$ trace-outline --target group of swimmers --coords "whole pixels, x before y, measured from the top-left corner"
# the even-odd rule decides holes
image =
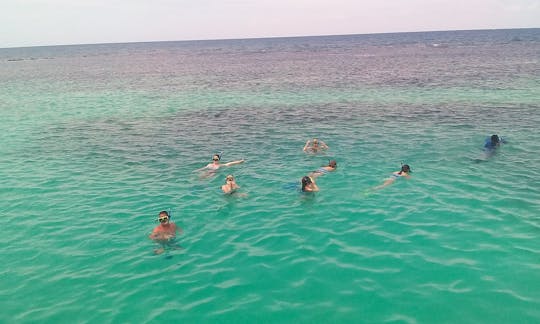
[[[316,183],[315,179],[320,176],[336,170],[337,168],[337,162],[334,160],[330,160],[328,165],[323,166],[305,176],[301,180],[301,192],[315,192],[320,190]]]
[[[174,241],[177,232],[183,231],[170,221],[170,214],[166,211],[160,211],[158,219],[160,224],[154,228],[149,238],[160,244],[160,248],[153,251],[157,254],[162,254],[165,250],[165,245],[170,246],[170,243]],[[337,170],[337,162],[334,160],[330,160],[328,165],[322,166],[316,170],[301,178],[301,192],[315,192],[320,190],[316,183],[316,178],[333,171]],[[219,168],[223,166],[227,167],[245,162],[243,159],[220,164],[221,154],[214,154],[212,158],[213,162],[206,165],[205,167],[195,170],[200,172],[206,170],[206,177],[213,175]],[[381,189],[393,183],[398,179],[403,178],[410,179],[411,167],[407,164],[402,164],[401,169],[395,172],[380,185],[372,188],[375,190]],[[329,148],[327,144],[315,138],[312,140],[308,140],[304,146],[303,151],[309,153],[318,153],[326,150]],[[501,143],[506,143],[506,141],[497,135],[493,135],[485,140],[484,151],[488,154],[493,154],[496,149],[500,147]],[[225,177],[225,183],[220,187],[225,194],[231,194],[241,187],[236,182],[234,176],[230,174]]]
[[[202,177],[208,177],[214,175],[219,168],[225,166],[223,167],[228,167],[234,165],[240,164],[246,161],[243,159],[229,162],[225,163],[220,163],[222,153],[218,154],[214,154],[212,158],[213,162],[206,165],[206,166],[199,169],[195,170],[195,172],[206,171],[205,173],[202,173]],[[241,187],[236,183],[233,175],[230,174],[225,177],[225,184],[221,186],[222,191],[226,194],[231,194]]]

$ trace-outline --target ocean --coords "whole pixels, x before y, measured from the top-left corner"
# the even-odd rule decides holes
[[[540,29],[509,30],[457,31],[259,39],[82,45],[0,49],[0,222],[3,266],[0,271],[1,323],[540,323],[540,172],[540,128]],[[163,254],[154,254],[157,244],[148,238],[160,210],[168,210],[182,232]],[[320,191],[305,195],[298,190],[300,178],[333,159],[337,160],[337,171],[316,178]],[[222,163],[245,159],[243,164],[223,167],[210,177],[195,171],[209,163],[216,152],[222,152]],[[411,165],[411,179],[401,179],[381,190],[373,190],[404,163]],[[507,141],[489,158],[483,152],[484,140],[495,133]],[[330,149],[320,154],[306,154],[301,148],[313,137],[324,141]],[[224,195],[220,188],[227,174],[233,174],[241,187],[235,195]]]

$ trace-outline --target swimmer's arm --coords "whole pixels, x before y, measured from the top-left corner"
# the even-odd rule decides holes
[[[207,166],[194,170],[193,172],[197,172],[202,171],[208,168],[208,164]]]
[[[151,234],[150,233],[149,238],[153,240],[153,239],[157,239],[159,235],[159,232],[155,230],[153,230]]]
[[[320,140],[321,146],[322,148],[327,149],[329,148],[327,144],[325,142],[321,141]]]
[[[226,167],[230,166],[240,164],[246,161],[243,159],[241,159],[241,160],[229,162],[224,164],[224,166],[228,166]]]
[[[308,140],[305,145],[303,149],[303,151],[307,151],[307,150],[309,146],[310,140]]]
[[[319,191],[319,187],[316,184],[313,178],[311,176],[310,178],[312,182],[312,191]]]

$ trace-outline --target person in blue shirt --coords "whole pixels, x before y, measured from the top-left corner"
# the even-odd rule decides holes
[[[504,139],[500,138],[499,136],[494,134],[490,137],[487,138],[484,145],[484,149],[487,150],[494,150],[501,146],[500,145],[501,143],[505,143]]]
[[[496,154],[496,152],[501,145],[507,143],[503,138],[498,136],[499,135],[494,134],[489,137],[486,138],[483,149],[483,156],[474,160],[478,162],[486,161]]]

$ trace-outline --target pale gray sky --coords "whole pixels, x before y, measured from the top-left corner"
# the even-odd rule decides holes
[[[394,32],[471,29],[534,28],[540,27],[540,0],[6,0],[5,0],[0,0],[0,48],[24,46],[172,40],[243,38],[289,36],[379,33]]]

